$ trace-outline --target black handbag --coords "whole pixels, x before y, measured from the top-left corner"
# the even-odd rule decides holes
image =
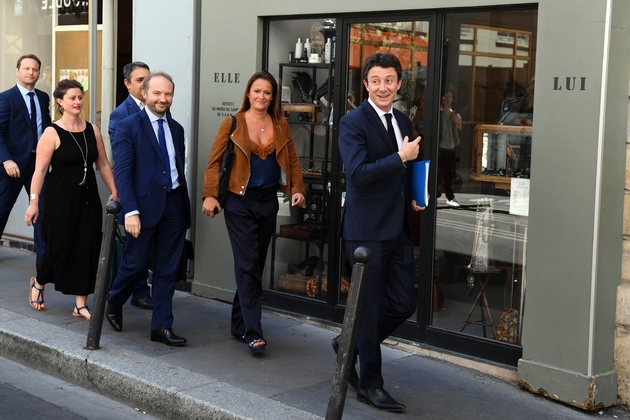
[[[236,125],[236,117],[232,114],[232,125],[228,139],[228,144],[223,156],[221,166],[221,170],[219,178],[219,190],[217,199],[222,209],[224,207],[226,196],[227,196],[230,172],[234,161],[234,143],[231,138],[231,134],[234,132]],[[219,212],[215,207],[215,215]]]

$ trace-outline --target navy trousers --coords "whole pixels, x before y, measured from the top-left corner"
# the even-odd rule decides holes
[[[172,298],[174,294],[178,266],[183,250],[186,228],[183,216],[186,211],[184,198],[180,188],[168,195],[163,215],[157,224],[149,228],[142,227],[138,238],[128,235],[123,261],[111,288],[111,294],[107,302],[120,306],[124,305],[139,281],[146,278],[150,260],[154,260],[152,287],[154,308],[151,323],[151,330],[158,330],[172,327],[174,317],[172,313]]]
[[[416,309],[416,294],[414,284],[414,267],[413,246],[411,240],[403,233],[395,240],[370,242],[346,241],[346,251],[351,264],[355,265],[354,252],[358,246],[370,248],[372,257],[367,266],[367,274],[356,342],[357,350],[359,354],[360,374],[359,387],[365,389],[383,388],[383,378],[381,372],[381,351],[380,344],[414,313]]]
[[[27,165],[19,178],[12,178],[4,172],[0,172],[0,237],[5,228],[14,205],[22,189],[26,189],[27,197],[30,196],[30,190],[32,178],[34,172],[36,156],[34,152],[31,156]],[[34,242],[36,253],[36,263],[41,262],[45,249],[45,241],[43,229],[41,221],[44,219],[42,217],[43,189],[39,200],[39,210],[38,221],[33,224],[34,232]]]
[[[262,275],[269,245],[276,226],[276,218],[279,206],[277,198],[277,188],[261,190],[248,189],[244,196],[228,193],[224,211],[226,224],[233,252],[235,277],[237,290],[234,298],[231,319],[231,334],[237,337],[245,336],[247,343],[259,338],[264,338],[261,322],[262,312]]]

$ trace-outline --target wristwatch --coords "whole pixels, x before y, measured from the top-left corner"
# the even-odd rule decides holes
[[[31,193],[30,196],[30,201],[32,201],[36,199],[37,199],[37,194],[33,193]]]

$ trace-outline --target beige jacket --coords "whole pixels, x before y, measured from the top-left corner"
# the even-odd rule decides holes
[[[282,118],[275,122],[274,131],[276,150],[276,159],[280,167],[281,171],[278,187],[281,191],[289,195],[297,193],[306,194],[303,182],[301,167],[298,161],[292,136],[288,122]],[[237,122],[236,127],[231,137],[235,144],[234,150],[235,154],[234,161],[230,174],[228,190],[236,194],[243,195],[246,191],[250,176],[250,164],[251,152],[250,141],[244,114],[237,114]],[[216,135],[207,167],[205,171],[202,199],[210,196],[217,197],[219,188],[219,177],[223,155],[227,147],[229,134],[232,124],[232,117],[230,116],[223,121]]]

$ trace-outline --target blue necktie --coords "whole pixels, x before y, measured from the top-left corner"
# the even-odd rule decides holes
[[[388,134],[395,147],[396,150],[398,150],[398,144],[395,133],[392,121],[392,114],[388,113],[385,116],[387,122],[387,126]]]
[[[170,192],[172,188],[171,170],[170,165],[170,161],[167,149],[166,143],[165,132],[163,127],[164,119],[158,119],[158,137],[159,143],[166,169],[168,179],[167,188],[167,192]]]
[[[38,137],[37,124],[37,112],[34,97],[34,92],[29,92],[28,95],[30,98],[30,106],[31,110],[30,117],[30,124],[32,132],[34,137],[32,150],[36,150],[37,146]]]

